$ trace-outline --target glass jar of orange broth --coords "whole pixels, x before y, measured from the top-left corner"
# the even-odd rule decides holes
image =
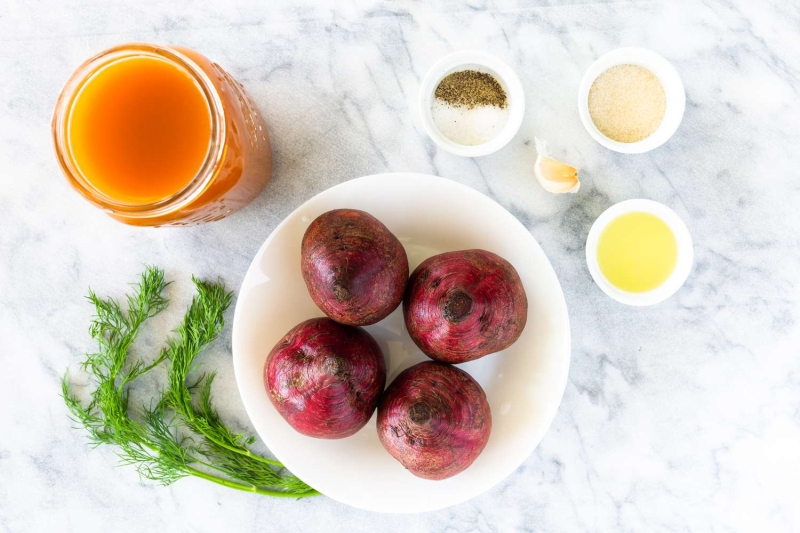
[[[271,151],[267,128],[256,107],[239,84],[217,65],[198,53],[186,48],[135,43],[111,48],[86,61],[68,80],[57,101],[52,124],[52,130],[58,161],[70,184],[88,200],[119,221],[139,226],[189,225],[218,220],[247,204],[261,192],[269,180],[271,171]]]

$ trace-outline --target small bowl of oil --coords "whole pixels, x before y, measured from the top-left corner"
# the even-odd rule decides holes
[[[591,228],[586,242],[586,257],[589,270],[595,282],[608,295],[619,302],[634,306],[645,306],[660,303],[674,294],[684,283],[693,265],[693,242],[687,226],[675,212],[661,203],[644,199],[632,199],[615,204],[600,215]]]

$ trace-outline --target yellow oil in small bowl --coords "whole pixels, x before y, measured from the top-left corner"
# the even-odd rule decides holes
[[[633,211],[619,215],[608,223],[600,235],[597,246],[597,259],[600,270],[609,283],[621,290],[633,293],[647,292],[658,288],[669,278],[676,266],[678,259],[678,243],[674,233],[667,223],[657,216],[650,213]]]

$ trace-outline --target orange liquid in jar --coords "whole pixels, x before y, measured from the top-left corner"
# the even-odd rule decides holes
[[[110,48],[85,61],[67,81],[56,103],[52,123],[52,133],[57,160],[70,185],[87,200],[120,222],[140,226],[185,226],[220,220],[246,205],[262,191],[270,179],[272,161],[268,129],[259,111],[242,86],[220,67],[198,52],[185,48],[142,43],[131,43]]]
[[[207,155],[211,138],[211,111],[202,90],[190,75],[177,65],[156,57],[141,56],[120,60],[105,66],[88,79],[74,100],[68,126],[69,146],[76,165],[87,181],[102,194],[119,202],[139,205],[155,203],[170,197],[182,190],[198,173]]]

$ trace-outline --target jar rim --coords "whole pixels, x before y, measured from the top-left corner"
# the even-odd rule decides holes
[[[173,47],[142,43],[130,43],[109,48],[88,59],[76,69],[64,85],[56,102],[51,125],[56,156],[62,171],[72,186],[86,199],[107,212],[134,218],[144,218],[164,215],[181,209],[195,200],[210,186],[223,158],[226,135],[225,109],[219,92],[206,72],[192,59]],[[121,202],[104,194],[91,184],[80,171],[72,156],[68,140],[69,119],[74,102],[87,81],[101,69],[120,60],[147,56],[159,58],[179,67],[192,77],[202,91],[210,112],[211,135],[205,159],[194,177],[179,191],[163,199],[148,204],[133,204]]]

